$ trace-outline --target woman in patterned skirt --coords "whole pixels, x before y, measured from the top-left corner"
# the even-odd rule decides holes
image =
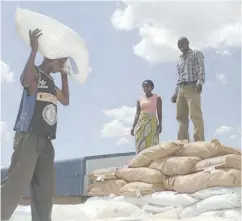
[[[136,148],[136,153],[138,153],[144,149],[155,145],[159,143],[159,135],[162,130],[162,101],[160,96],[152,93],[154,87],[154,83],[150,80],[145,80],[142,85],[145,94],[137,101],[137,108],[133,126],[131,129],[131,136],[135,136]]]

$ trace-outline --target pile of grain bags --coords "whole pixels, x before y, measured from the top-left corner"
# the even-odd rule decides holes
[[[142,200],[145,196],[149,196],[146,200],[146,204],[142,204],[143,209],[154,214],[172,210],[176,210],[178,217],[185,217],[196,216],[210,211],[231,209],[242,207],[237,202],[237,198],[240,196],[238,191],[226,193],[227,197],[234,200],[230,207],[224,207],[218,203],[216,208],[211,206],[211,210],[194,208],[202,208],[202,202],[207,197],[200,198],[193,195],[203,190],[212,192],[210,197],[215,196],[215,191],[209,191],[212,187],[220,189],[225,188],[236,188],[241,186],[241,150],[223,146],[218,140],[213,140],[208,142],[196,142],[180,141],[163,143],[146,149],[137,154],[129,163],[128,167],[117,169],[115,175],[117,179],[127,182],[120,188],[118,195],[126,197],[125,202],[129,198],[133,197]],[[220,200],[224,199],[221,193],[220,196],[216,196]],[[190,210],[194,213],[189,212]]]
[[[170,156],[174,154],[183,146],[183,142],[170,142],[157,145],[146,150],[142,151],[143,154],[136,155],[131,162],[132,164],[127,167],[123,168],[109,168],[99,169],[92,172],[89,176],[93,183],[89,187],[89,195],[94,196],[101,196],[105,195],[107,196],[111,194],[126,196],[130,197],[134,196],[138,197],[156,192],[165,191],[163,183],[167,180],[166,176],[159,171],[148,167],[150,163],[154,160],[164,158]]]
[[[175,209],[178,217],[183,218],[197,216],[203,213],[218,211],[220,215],[233,214],[234,218],[241,207],[240,200],[241,194],[241,151],[236,149],[225,147],[216,140],[212,140],[211,142],[184,143],[183,147],[178,150],[174,155],[164,158],[152,161],[148,167],[159,171],[167,177],[163,184],[167,191],[153,194],[147,203],[144,207],[146,211],[154,213],[159,213]],[[199,191],[202,191],[200,195],[204,195],[200,198],[195,196],[199,195]],[[209,198],[205,193],[210,193]],[[216,194],[219,190],[220,195]],[[233,209],[237,209],[234,213]],[[214,187],[216,191],[214,189],[209,187]],[[206,205],[211,205],[207,207]]]
[[[108,196],[111,194],[120,195],[120,188],[121,188],[127,183],[123,180],[119,179],[116,178],[117,168],[105,168],[103,169],[99,169],[95,170],[90,174],[89,175],[90,181],[91,179],[91,183],[89,186],[88,192],[90,196]]]
[[[240,150],[235,149],[226,147],[222,145],[217,140],[213,140],[210,142],[200,142],[190,143],[184,144],[183,148],[179,149],[175,154],[176,157],[195,157],[201,158],[190,170],[190,172],[183,174],[177,171],[167,178],[164,184],[166,189],[184,193],[193,193],[199,190],[204,189],[209,187],[224,186],[228,186],[228,187],[241,185],[241,154]],[[176,166],[175,162],[173,165]],[[179,165],[179,162],[176,163]]]

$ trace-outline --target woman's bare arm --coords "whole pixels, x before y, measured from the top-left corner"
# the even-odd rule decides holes
[[[158,97],[157,100],[157,112],[159,124],[160,129],[162,126],[162,101],[161,97]]]

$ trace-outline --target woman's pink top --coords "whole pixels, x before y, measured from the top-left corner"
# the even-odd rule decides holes
[[[156,113],[157,107],[157,98],[161,97],[160,96],[156,94],[153,94],[151,97],[147,98],[146,95],[142,96],[143,97],[139,100],[140,104],[140,107],[142,112],[155,113]]]

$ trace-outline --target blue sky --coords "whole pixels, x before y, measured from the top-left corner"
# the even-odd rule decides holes
[[[6,82],[1,75],[1,96],[2,106],[1,110],[2,134],[6,139],[2,138],[1,147],[1,167],[9,165],[12,152],[12,130],[16,117],[21,97],[22,89],[19,82],[19,78],[29,54],[30,50],[22,41],[16,32],[14,22],[15,10],[17,6],[41,13],[56,19],[73,29],[84,38],[88,46],[92,71],[85,85],[80,85],[70,80],[70,105],[66,107],[59,106],[58,134],[54,144],[56,152],[56,160],[80,157],[89,155],[131,151],[135,150],[133,138],[126,134],[132,121],[137,98],[142,92],[141,84],[144,79],[152,79],[155,84],[155,92],[161,95],[163,102],[163,132],[160,139],[166,141],[176,139],[177,131],[177,123],[175,117],[175,105],[170,103],[170,98],[174,91],[177,77],[176,66],[176,59],[180,55],[176,47],[176,36],[183,35],[181,31],[174,26],[169,26],[171,31],[163,31],[164,36],[169,36],[168,41],[158,42],[152,36],[155,30],[158,37],[161,32],[157,32],[157,24],[151,28],[142,24],[142,17],[151,19],[153,15],[149,13],[150,7],[145,11],[143,4],[139,5],[139,12],[145,12],[144,14],[135,13],[138,7],[131,5],[133,15],[122,13],[128,8],[114,2],[6,2],[2,2],[1,51],[1,60],[8,66],[14,77],[13,82]],[[191,44],[198,47],[202,44],[205,57],[207,83],[204,87],[202,101],[205,123],[205,131],[207,140],[217,137],[223,143],[227,145],[240,148],[241,102],[241,69],[240,65],[241,57],[240,45],[236,41],[237,37],[232,30],[232,43],[223,38],[223,45],[219,42],[215,42],[217,33],[211,33],[211,39],[207,39],[207,32],[211,29],[204,29],[204,35],[197,41],[195,34],[191,38]],[[206,20],[206,25],[213,24],[212,29],[216,26],[220,28],[224,25],[231,23],[230,18],[219,19],[220,13],[212,22]],[[56,84],[60,85],[60,75],[55,73]],[[36,63],[39,64],[42,59],[40,55]],[[189,31],[195,33],[193,25]],[[156,17],[157,21],[162,20],[160,17]],[[225,9],[221,9],[221,13],[225,13]],[[231,9],[222,5],[227,10]],[[156,42],[159,46],[154,47]],[[167,27],[168,23],[163,25]],[[163,43],[166,42],[169,47]],[[161,51],[157,52],[160,47]],[[216,17],[216,13],[212,15]]]

